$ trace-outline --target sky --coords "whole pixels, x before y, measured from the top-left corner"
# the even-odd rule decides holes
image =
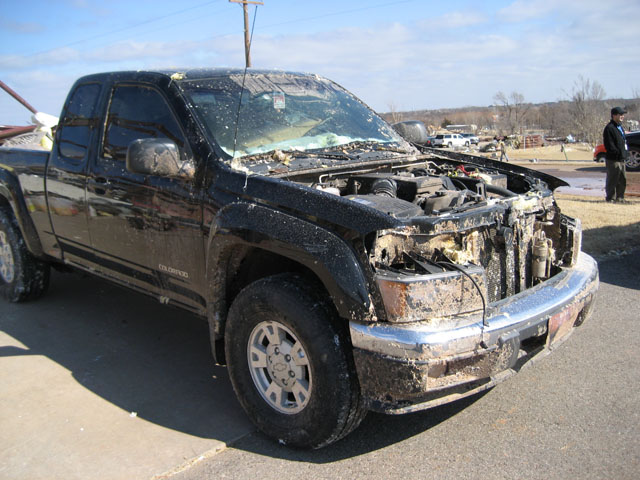
[[[264,6],[249,5],[250,23],[253,27],[251,58],[253,68],[273,68],[316,73],[334,80],[379,112],[492,105],[497,92],[522,94],[526,102],[536,103],[569,99],[581,78],[601,84],[608,98],[633,98],[640,90],[640,1],[567,0],[443,1],[417,0],[263,0]],[[36,110],[58,116],[72,83],[82,75],[104,71],[201,67],[244,67],[243,7],[227,0],[98,0],[0,0],[0,79],[28,101]],[[0,125],[25,125],[30,123],[31,113],[0,89]]]

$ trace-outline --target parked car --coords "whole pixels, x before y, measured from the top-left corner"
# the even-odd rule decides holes
[[[626,138],[629,151],[629,157],[627,158],[626,165],[627,170],[634,171],[640,171],[640,131],[626,133]],[[593,160],[597,162],[604,162],[606,155],[606,151],[603,144],[598,144],[594,150]]]
[[[433,143],[434,147],[447,147],[451,148],[461,146],[470,146],[470,140],[466,139],[459,134],[439,134],[435,136]]]
[[[606,149],[604,148],[604,144],[600,144],[595,147],[594,152],[594,161],[599,162],[604,162],[606,158]]]
[[[464,134],[460,134],[466,139],[468,139],[471,144],[479,145],[479,137],[476,135],[472,133],[462,133]]]

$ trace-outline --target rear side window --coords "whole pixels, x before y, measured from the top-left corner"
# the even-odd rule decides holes
[[[67,104],[65,113],[59,126],[60,131],[58,137],[58,150],[60,155],[69,159],[78,160],[84,159],[89,146],[91,131],[97,123],[94,116],[95,108],[100,90],[100,84],[85,84],[77,87],[71,96]]]
[[[103,146],[102,157],[125,161],[128,145],[135,140],[147,138],[166,138],[175,142],[182,151],[184,149],[185,141],[178,124],[169,106],[162,95],[157,90],[144,86],[123,85],[117,87],[113,90],[106,122]]]

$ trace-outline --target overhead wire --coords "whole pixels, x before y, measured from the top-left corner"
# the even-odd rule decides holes
[[[136,28],[140,26],[149,24],[199,8],[215,3],[218,3],[224,0],[212,0],[203,3],[172,12],[162,16],[156,17],[125,27],[96,35],[45,50],[24,55],[24,57],[31,57],[51,52],[63,48],[85,43],[89,41]],[[418,0],[396,0],[396,1],[380,3],[363,7],[344,10],[308,17],[304,17],[261,26],[262,30],[294,23],[306,22],[330,17],[344,15],[379,8],[401,4],[415,2]],[[215,38],[219,38],[235,34],[236,31],[218,34],[208,37],[210,39]],[[124,40],[128,40],[134,37],[127,37],[111,42],[107,42],[98,46],[107,46],[115,44]],[[204,16],[198,16],[197,18],[175,23],[172,26],[183,24],[196,20],[201,20]],[[161,29],[156,29],[149,31],[143,33],[145,34],[152,33]],[[204,17],[213,15],[209,14]]]
[[[46,53],[84,43],[93,40],[129,30],[152,23],[190,11],[199,8],[215,3],[218,3],[223,0],[211,0],[206,2],[179,10],[157,17],[152,18],[130,25],[98,34],[93,36],[71,42],[45,50],[40,51],[24,55],[24,57],[32,57],[37,55],[41,55]],[[105,45],[109,45],[112,43],[108,43]]]

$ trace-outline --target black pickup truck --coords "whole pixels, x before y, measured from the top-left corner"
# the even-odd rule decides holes
[[[587,316],[599,282],[596,262],[582,251],[580,222],[561,214],[551,192],[565,182],[539,172],[478,157],[417,147],[408,127],[402,137],[363,103],[336,84],[318,76],[277,71],[191,70],[179,72],[116,72],[83,77],[74,84],[62,112],[51,152],[0,147],[0,290],[6,301],[34,300],[47,290],[50,268],[78,270],[100,276],[207,319],[215,361],[226,365],[239,401],[260,430],[288,445],[317,448],[334,442],[356,428],[368,410],[397,414],[428,408],[488,389],[564,340]]]

